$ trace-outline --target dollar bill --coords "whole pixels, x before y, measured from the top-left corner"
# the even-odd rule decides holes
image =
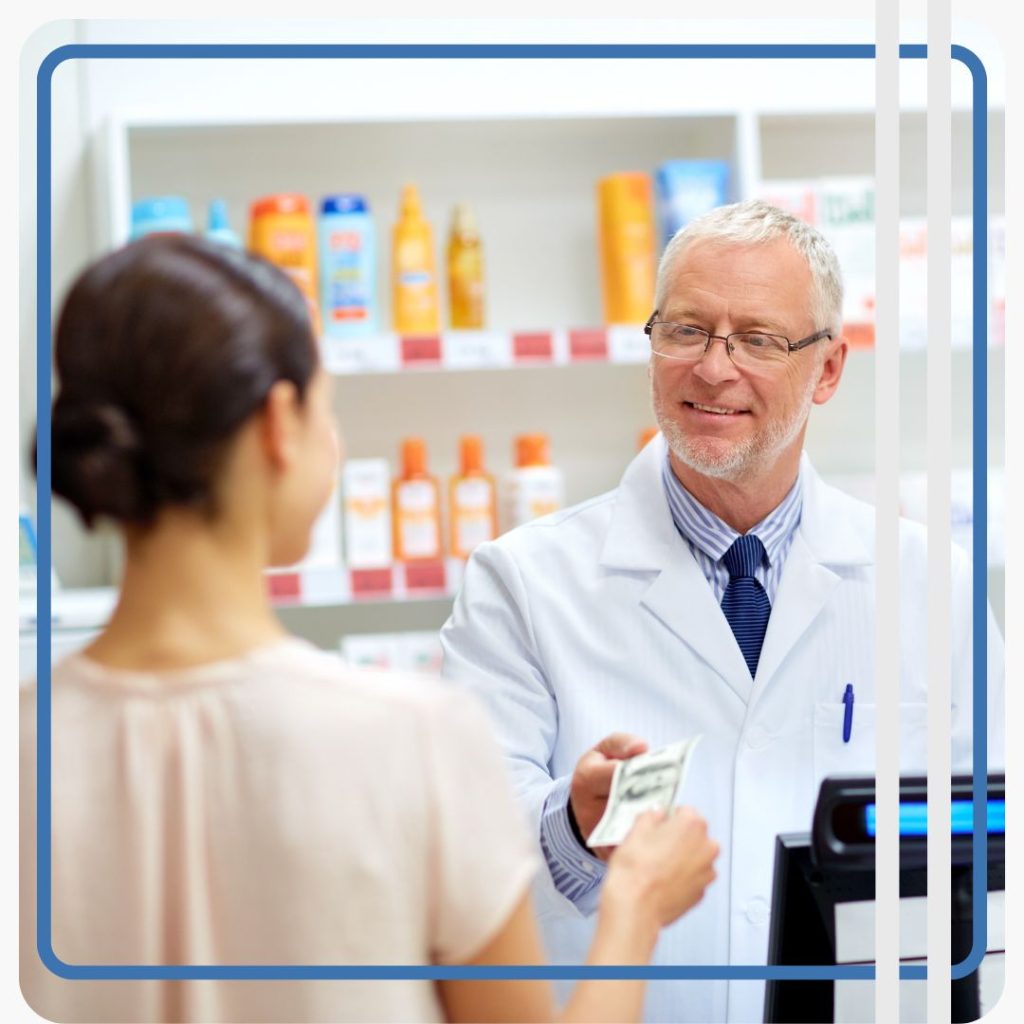
[[[672,805],[685,778],[691,754],[701,736],[697,735],[665,747],[618,762],[613,775],[610,792],[604,813],[587,840],[587,845],[592,848],[617,845],[625,839],[637,817],[647,810],[658,809],[667,811]]]

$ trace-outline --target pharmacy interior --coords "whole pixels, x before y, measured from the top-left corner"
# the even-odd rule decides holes
[[[289,271],[307,298],[330,373],[347,460],[303,562],[267,573],[267,585],[288,629],[361,665],[439,671],[438,629],[449,613],[465,558],[477,543],[535,516],[612,489],[654,425],[648,394],[646,320],[653,307],[653,272],[664,241],[680,226],[716,204],[762,196],[818,225],[834,244],[846,274],[845,322],[852,349],[837,398],[812,414],[806,448],[822,477],[861,498],[872,496],[874,451],[874,126],[872,62],[849,61],[838,75],[823,61],[716,61],[409,59],[344,60],[96,57],[66,61],[53,79],[53,303],[99,253],[152,230],[193,232],[254,249]],[[905,61],[901,73],[901,503],[905,516],[925,520],[925,485],[925,68]],[[971,534],[971,124],[969,75],[953,65],[952,526],[954,539],[969,547]],[[1003,626],[1003,96],[994,82],[987,115],[990,156],[988,281],[989,451],[988,596]],[[80,646],[102,626],[112,606],[121,556],[112,534],[86,535],[70,512],[54,507],[54,654]],[[97,41],[165,42],[158,28],[64,23],[48,27],[49,46]],[[22,675],[35,673],[35,627],[30,544],[23,548]],[[32,309],[22,309],[22,436],[35,420]],[[26,464],[22,478],[23,531],[31,532],[35,509],[32,475]]]

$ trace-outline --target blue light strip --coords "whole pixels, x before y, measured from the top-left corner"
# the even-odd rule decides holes
[[[899,816],[899,835],[904,836],[927,836],[927,804],[923,802],[900,803]],[[974,802],[967,800],[956,800],[951,802],[951,834],[956,835],[973,835],[975,830]],[[1005,835],[1005,800],[988,800],[986,804],[986,834]],[[876,805],[872,802],[864,807],[863,820],[867,836],[874,838],[876,834]]]

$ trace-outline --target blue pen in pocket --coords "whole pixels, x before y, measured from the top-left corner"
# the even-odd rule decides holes
[[[843,724],[843,742],[848,743],[851,737],[853,716],[854,696],[854,692],[852,684],[847,684],[843,696],[842,700],[845,706]]]

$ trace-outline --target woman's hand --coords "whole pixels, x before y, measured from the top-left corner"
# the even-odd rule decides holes
[[[675,921],[700,901],[707,886],[717,877],[713,865],[719,851],[719,845],[708,836],[706,822],[692,807],[675,808],[668,814],[650,810],[639,817],[625,840],[612,854],[602,896],[602,908],[617,914],[626,913],[630,907],[646,919],[642,922],[659,929]]]

